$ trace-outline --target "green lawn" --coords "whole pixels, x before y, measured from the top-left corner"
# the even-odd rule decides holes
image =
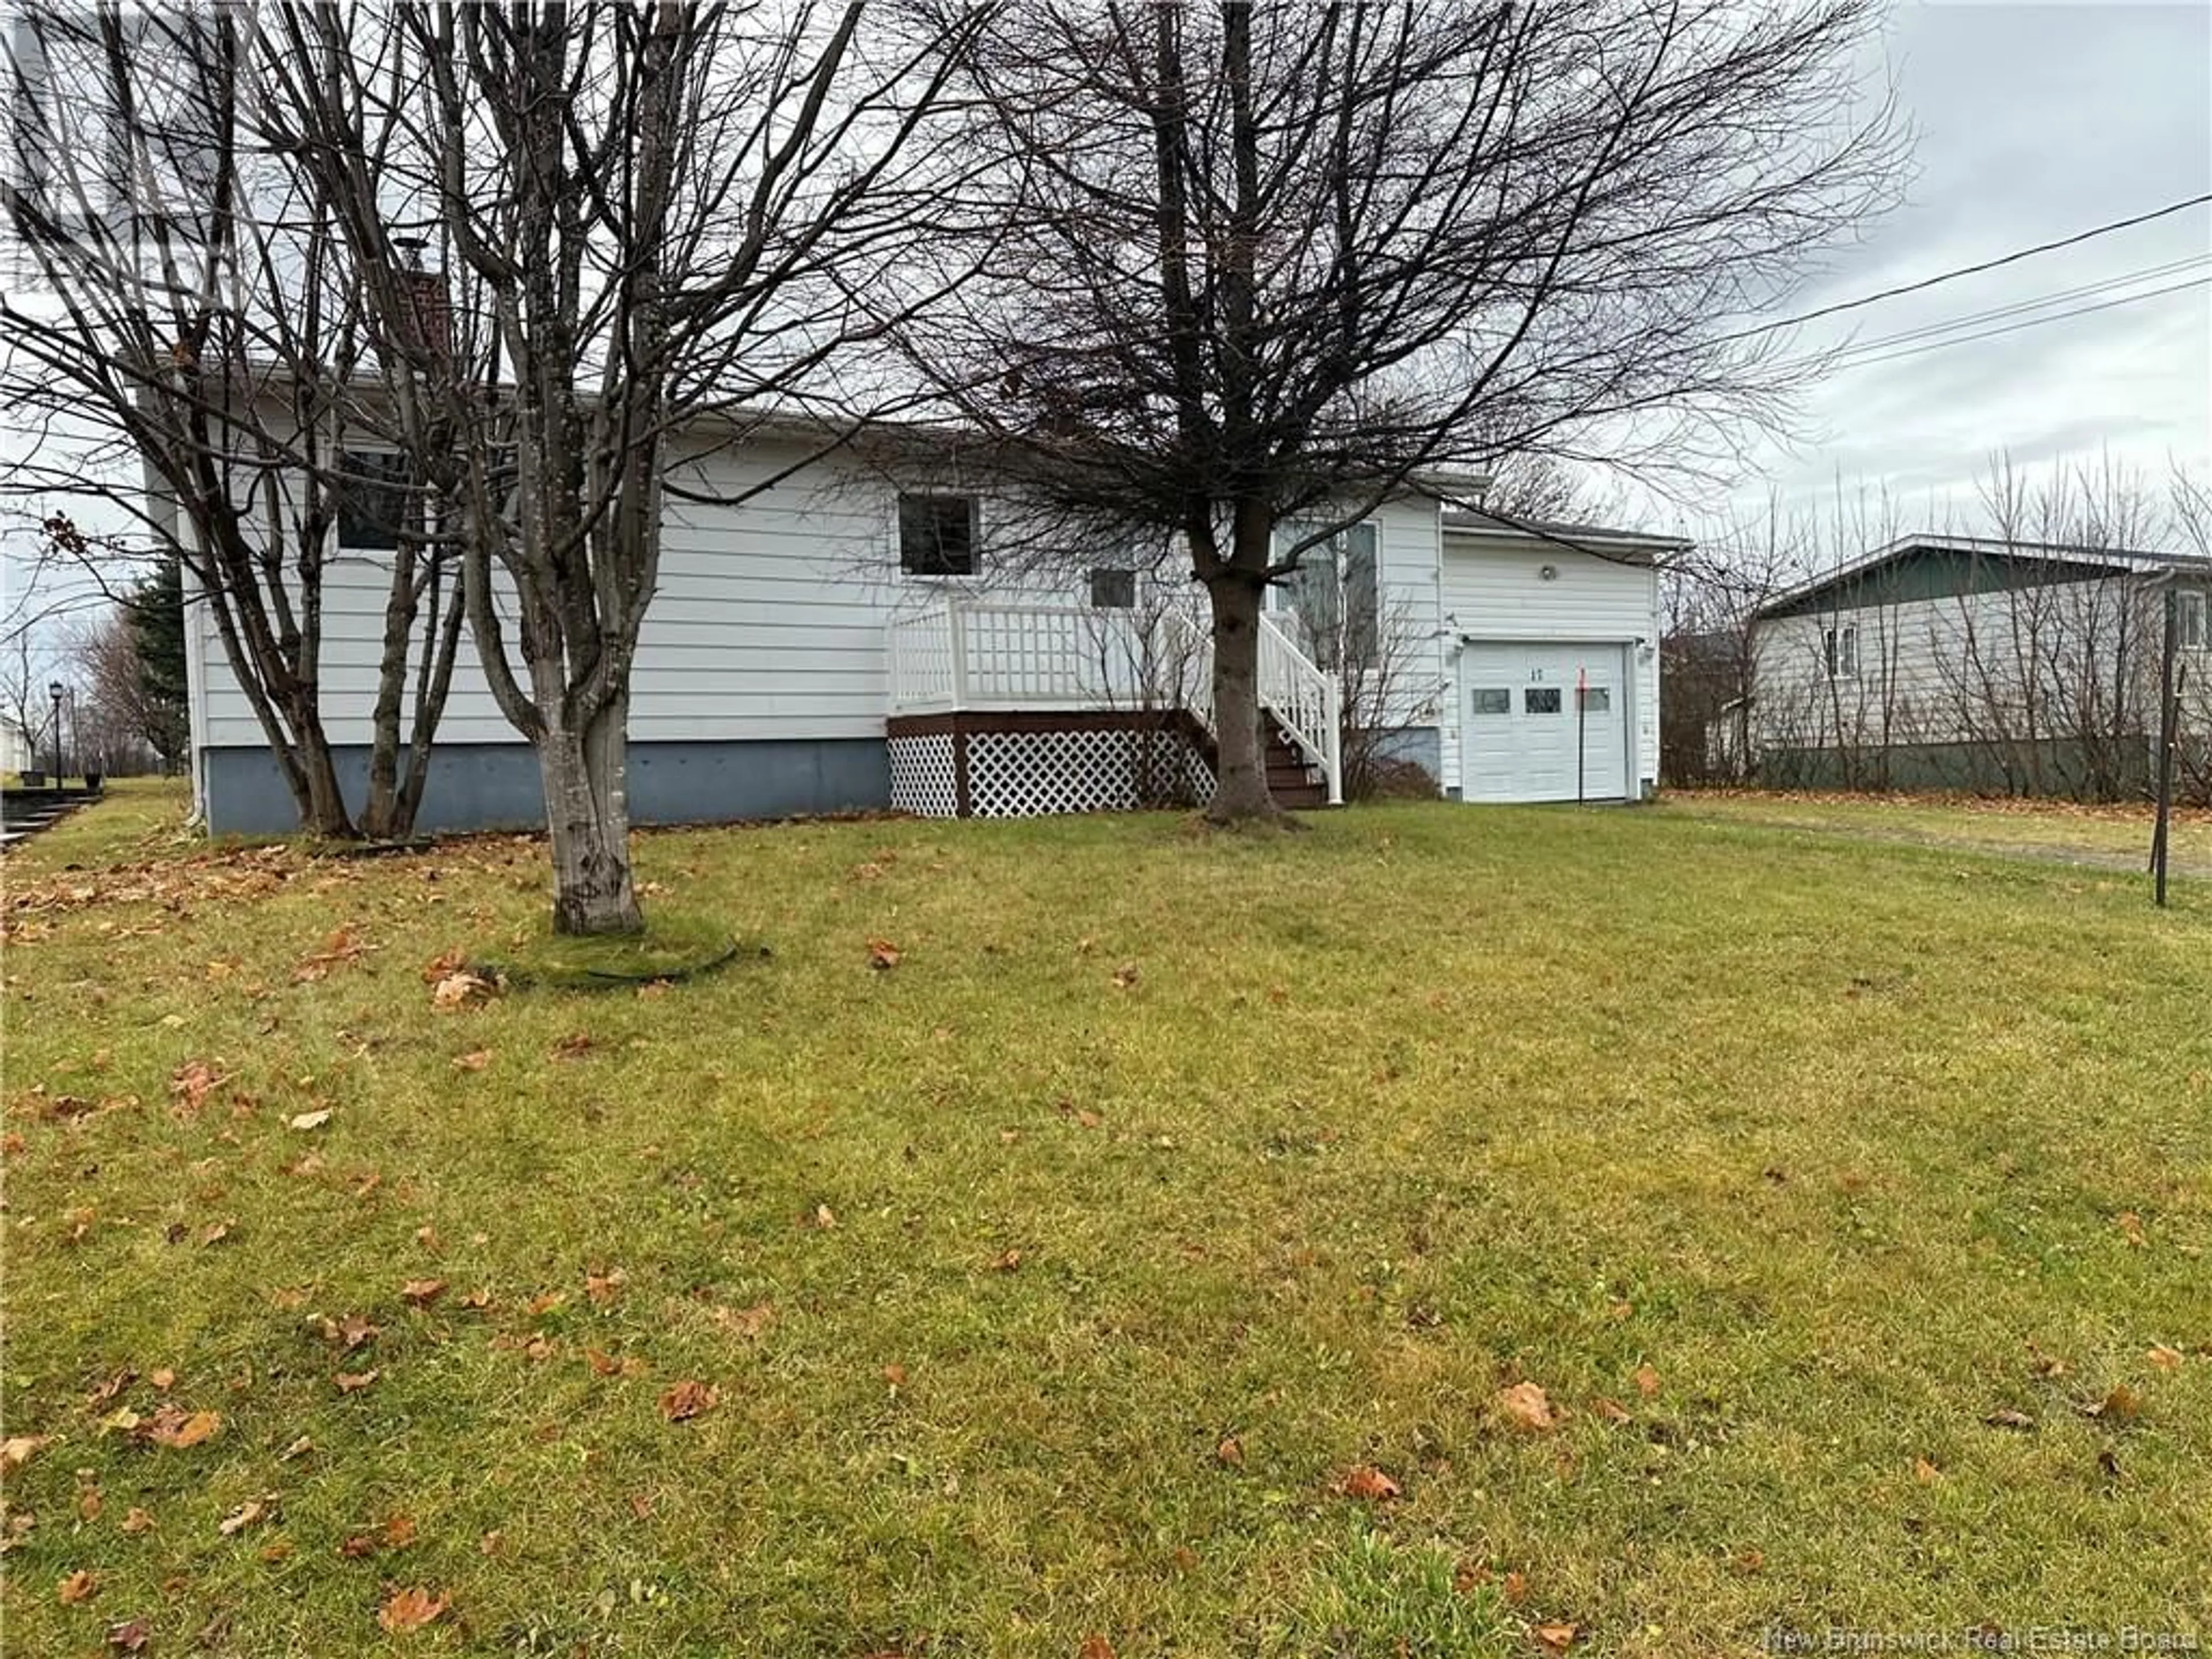
[[[152,1653],[954,1656],[1747,1654],[1770,1632],[2073,1631],[2212,1632],[2212,883],[2185,878],[2160,915],[2136,876],[1692,812],[1390,807],[1319,817],[1310,835],[1219,839],[1164,815],[1003,824],[863,821],[644,836],[647,903],[747,946],[720,975],[642,994],[516,988],[479,1006],[434,1009],[433,958],[527,957],[546,897],[542,848],[496,837],[413,857],[317,860],[292,848],[192,851],[162,819],[174,797],[125,793],[8,860],[4,1429],[9,1437],[7,1651],[87,1656],[143,1619]]]
[[[1662,810],[1665,814],[1919,844],[2041,857],[2109,868],[2141,871],[2146,868],[2154,825],[2152,811],[2146,805],[2084,805],[2019,799],[1809,793],[1704,791],[1671,794]],[[2180,808],[2172,815],[2171,872],[2212,877],[2212,810]]]

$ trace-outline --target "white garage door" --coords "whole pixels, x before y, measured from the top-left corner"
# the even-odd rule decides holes
[[[1625,647],[1553,642],[1478,642],[1464,647],[1461,659],[1460,700],[1463,799],[1472,801],[1620,800],[1629,797],[1628,690]]]

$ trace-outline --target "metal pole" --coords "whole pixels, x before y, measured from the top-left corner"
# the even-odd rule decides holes
[[[2179,708],[2176,664],[2178,647],[2179,592],[2170,582],[2165,592],[2160,684],[2160,714],[2155,778],[2156,809],[2151,856],[2155,905],[2166,908],[2170,822]]]
[[[1588,684],[1587,666],[1585,663],[1578,666],[1577,690],[1577,804],[1583,804],[1586,799],[1585,780],[1586,726],[1586,713]]]

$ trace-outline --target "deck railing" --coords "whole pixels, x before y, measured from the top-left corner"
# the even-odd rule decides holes
[[[1173,607],[1156,613],[941,597],[894,616],[888,629],[890,712],[897,716],[982,709],[1011,712],[1092,708],[1185,708],[1212,731],[1212,649],[1210,632],[1201,619]],[[1314,664],[1274,621],[1262,617],[1259,641],[1258,697],[1327,781],[1331,804],[1342,802],[1339,689],[1335,678]]]

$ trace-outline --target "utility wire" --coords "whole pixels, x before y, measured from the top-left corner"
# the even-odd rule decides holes
[[[1857,368],[1899,360],[1946,347],[1992,337],[2050,323],[2061,321],[2212,284],[2212,276],[2197,276],[2166,286],[2045,315],[2035,316],[1970,333],[1927,340],[1869,357],[1855,357],[1845,352],[1835,366],[1840,368]]]
[[[1924,325],[1894,334],[1852,342],[1841,349],[1845,356],[1874,350],[2046,308],[2069,301],[2089,298],[2156,279],[2212,265],[2212,252],[2144,268],[1983,311]]]
[[[1787,328],[1928,289],[2160,219],[2212,202],[2212,192],[2205,192],[2140,214],[2099,225],[2075,234],[1844,301],[1838,302],[1772,322],[1757,325],[1720,337],[1711,343],[1723,343]]]

